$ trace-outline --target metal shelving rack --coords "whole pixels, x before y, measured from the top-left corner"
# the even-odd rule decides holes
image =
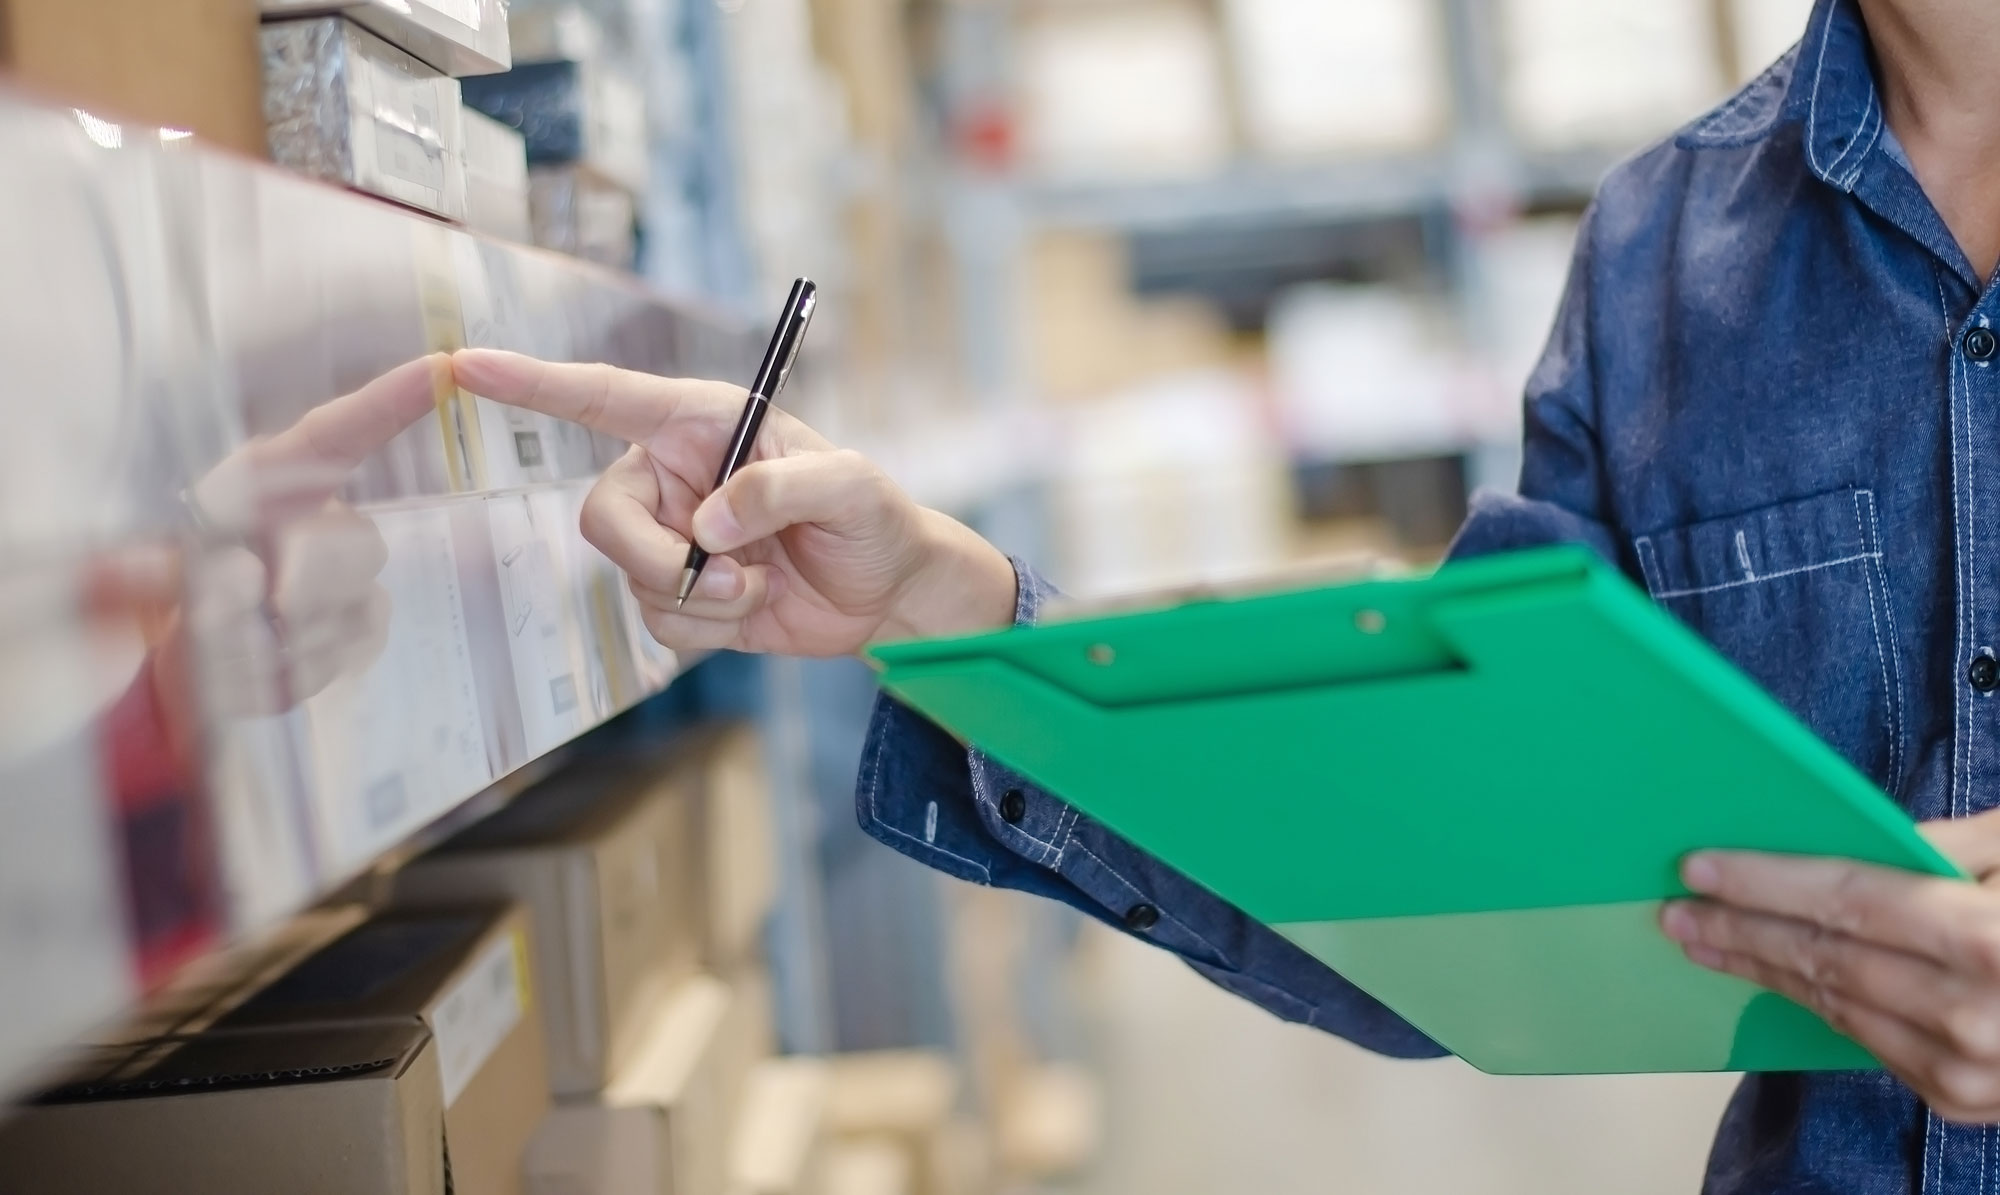
[[[481,345],[667,374],[735,376],[754,364],[756,334],[723,313],[656,297],[625,277],[537,250],[481,239],[415,214],[204,149],[171,133],[0,95],[0,276],[0,366],[7,419],[0,515],[0,943],[0,1089],[19,1089],[65,1044],[105,1023],[186,964],[287,917],[671,680],[682,664],[647,636],[619,574],[577,535],[576,510],[593,477],[625,446],[458,391],[440,353]]]

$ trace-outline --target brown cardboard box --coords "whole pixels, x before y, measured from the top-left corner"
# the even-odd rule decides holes
[[[829,1149],[826,1156],[824,1195],[917,1195],[916,1171],[910,1154],[898,1145],[882,1139],[835,1142]]]
[[[721,1195],[728,1167],[727,1111],[723,1106],[720,1076],[732,1000],[728,986],[709,976],[698,976],[681,983],[657,1013],[604,1092],[588,1099],[561,1102],[545,1121],[528,1154],[528,1180],[530,1195]]]
[[[310,1192],[314,1195],[443,1195],[447,1190],[438,1062],[431,1035],[416,1018],[289,1029],[216,1032],[100,1051],[76,1079],[0,1122],[0,1172],[9,1195],[75,1195],[79,1192],[116,1192],[120,1195],[185,1195],[190,1192]]]
[[[28,87],[110,119],[187,130],[215,144],[260,158],[266,156],[256,0],[0,0],[0,70]]]
[[[777,877],[770,779],[764,767],[760,739],[749,724],[725,724],[702,729],[687,737],[682,746],[688,765],[699,774],[700,795],[697,831],[704,877],[703,959],[709,970],[731,974],[755,956],[762,928],[777,898]]]
[[[721,1102],[732,1130],[741,1116],[743,1101],[749,1078],[758,1065],[774,1056],[777,1050],[773,994],[769,977],[762,967],[751,967],[730,979],[731,1007],[724,1024],[718,1072]]]
[[[816,1195],[824,1188],[828,1146],[826,1114],[831,1082],[826,1062],[818,1058],[792,1057],[771,1060],[761,1064],[751,1076],[739,1124],[731,1142],[729,1195]]]
[[[890,1144],[910,1160],[912,1190],[938,1195],[957,1189],[947,1176],[954,1168],[954,1112],[959,1101],[960,1077],[956,1063],[944,1052],[912,1049],[847,1053],[830,1057],[829,1131],[843,1143],[872,1142]],[[869,1165],[857,1161],[854,1168],[865,1175]]]
[[[219,1029],[279,1026],[417,1015],[431,1028],[436,1045],[454,1190],[464,1195],[518,1195],[522,1189],[522,1161],[529,1142],[550,1105],[542,1027],[532,1013],[526,917],[519,907],[428,913],[395,912],[379,915],[323,946],[237,1006],[216,1024]]]
[[[683,779],[661,776],[656,762],[609,755],[582,760],[516,799],[511,805],[410,864],[392,879],[392,901],[406,907],[448,907],[470,902],[512,900],[525,906],[531,926],[532,972],[546,1040],[551,1088],[559,1096],[598,1092],[647,1029],[663,995],[695,969],[691,791]]]

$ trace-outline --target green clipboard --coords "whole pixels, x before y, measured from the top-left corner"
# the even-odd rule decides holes
[[[1676,864],[1694,848],[1721,847],[1845,857],[1943,876],[1960,875],[1889,798],[1705,643],[1587,551],[1560,546],[1448,565],[1427,577],[1370,581],[872,649],[884,689],[1280,932],[1476,1067],[1496,1074],[1868,1069],[1877,1061],[1796,1003],[1689,963],[1655,925],[1659,902],[1683,894]]]

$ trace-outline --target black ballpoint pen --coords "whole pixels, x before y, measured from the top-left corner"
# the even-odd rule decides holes
[[[714,485],[718,490],[750,459],[764,415],[785,385],[794,364],[816,304],[817,287],[809,278],[796,279],[756,375]],[[685,565],[680,576],[676,599],[677,608],[685,604],[710,554],[691,541]]]

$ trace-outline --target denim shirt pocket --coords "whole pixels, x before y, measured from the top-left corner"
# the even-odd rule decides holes
[[[1904,755],[1902,673],[1873,492],[1864,488],[1847,488],[1635,537],[1633,544],[1649,592],[1656,601],[1703,636],[1864,773],[1893,794],[1902,778]]]

